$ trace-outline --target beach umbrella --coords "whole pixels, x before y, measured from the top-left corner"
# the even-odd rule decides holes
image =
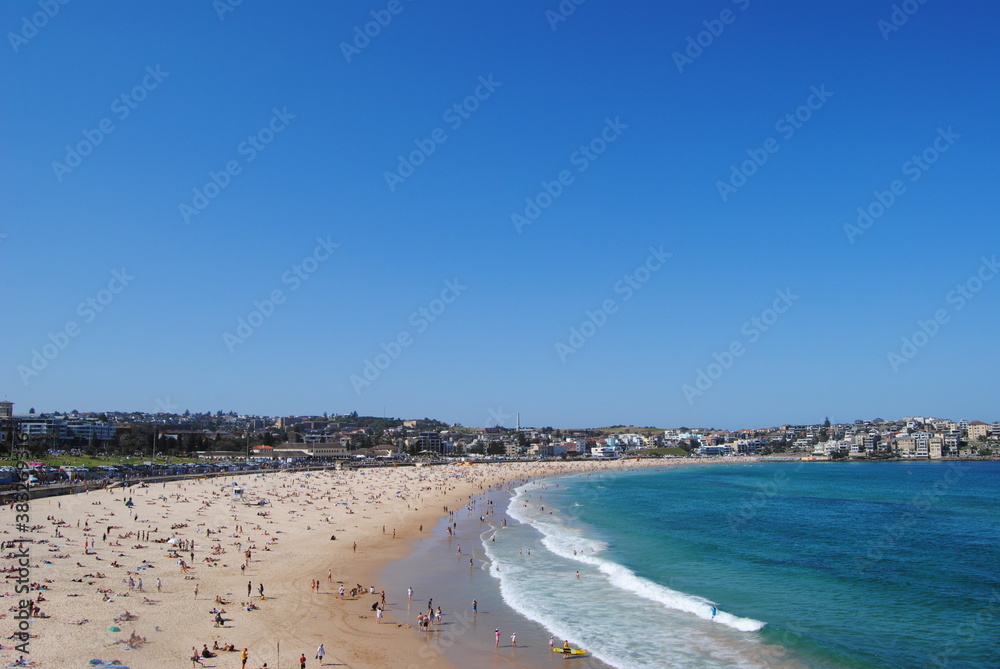
[[[108,631],[113,632],[119,632],[121,631],[119,627],[115,626],[113,626],[108,628]]]

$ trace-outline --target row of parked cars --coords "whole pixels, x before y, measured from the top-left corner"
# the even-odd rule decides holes
[[[164,464],[142,463],[122,465],[62,467],[40,466],[32,467],[27,470],[28,482],[32,484],[48,484],[78,480],[123,480],[163,476],[179,476],[197,474],[237,472],[266,469],[277,469],[278,465],[270,463],[244,462],[230,462]],[[20,474],[18,469],[11,467],[2,467],[0,471],[0,485],[8,485],[18,481]]]

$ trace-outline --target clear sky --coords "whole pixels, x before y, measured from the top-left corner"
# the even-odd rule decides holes
[[[4,100],[0,110],[0,273],[5,307],[0,332],[0,394],[18,410],[231,410],[274,415],[329,412],[437,418],[470,426],[515,423],[575,427],[615,424],[738,427],[912,415],[997,420],[999,278],[997,210],[1000,6],[993,2],[733,2],[382,2],[42,2],[0,3]]]

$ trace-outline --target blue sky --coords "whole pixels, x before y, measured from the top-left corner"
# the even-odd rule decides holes
[[[7,97],[0,111],[0,283],[7,303],[0,338],[0,394],[25,410],[228,410],[272,414],[339,412],[437,418],[472,426],[514,422],[568,427],[616,424],[736,427],[910,415],[997,420],[998,232],[996,210],[999,9],[993,2],[908,2],[895,13],[892,2],[563,2],[520,3],[491,2],[179,3],[69,2],[0,4],[6,46],[0,60]]]

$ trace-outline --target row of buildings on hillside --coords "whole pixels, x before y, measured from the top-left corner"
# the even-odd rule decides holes
[[[857,420],[851,423],[800,425],[785,424],[777,427],[733,430],[686,428],[659,430],[651,428],[633,429],[620,427],[597,429],[508,428],[500,425],[476,429],[446,425],[438,421],[358,418],[356,414],[334,417],[291,416],[274,418],[218,412],[193,414],[108,412],[92,413],[13,414],[13,403],[4,401],[0,403],[0,443],[6,443],[11,432],[46,441],[54,448],[84,442],[106,442],[139,426],[160,438],[182,440],[189,451],[224,443],[247,454],[276,457],[328,457],[417,455],[531,457],[613,457],[660,448],[680,447],[685,451],[708,456],[745,455],[791,452],[819,457],[872,457],[937,458],[989,453],[992,447],[1000,451],[1000,422],[962,421],[922,416],[893,420]]]
[[[808,454],[816,457],[846,457],[857,458],[890,457],[938,459],[945,457],[965,457],[977,454],[991,454],[994,449],[1000,448],[1000,422],[962,421],[924,417],[915,417],[897,421],[856,421],[852,424],[813,426],[787,426],[769,431],[740,431],[741,439],[719,439],[717,434],[700,437],[698,452],[704,455],[729,455],[761,453],[780,444],[787,450]]]

